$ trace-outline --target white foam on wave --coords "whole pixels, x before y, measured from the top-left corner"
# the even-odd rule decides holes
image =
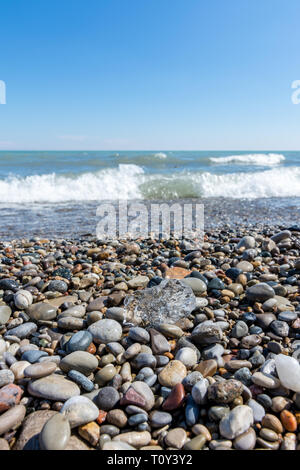
[[[234,155],[223,157],[211,157],[210,160],[211,162],[219,164],[235,163],[242,164],[251,164],[263,166],[271,166],[280,164],[281,162],[285,160],[285,156],[281,154],[267,153],[269,154],[254,154]]]
[[[34,175],[23,178],[12,176],[0,181],[0,203],[56,203],[74,201],[93,201],[127,199],[163,199],[201,197],[256,198],[279,197],[300,197],[300,167],[280,168],[275,168],[263,171],[220,174],[205,172],[188,172],[184,171],[170,174],[146,174],[142,168],[133,164],[121,164],[116,168],[105,169],[95,173],[85,173],[75,177],[59,176],[55,174]]]
[[[4,180],[0,180],[0,202],[17,203],[78,201],[117,199],[132,199],[142,197],[139,188],[139,183],[144,174],[143,168],[133,164],[120,164],[117,168],[105,169],[95,173],[86,173],[74,178],[53,174],[33,175],[22,178],[15,176],[10,176]]]
[[[155,153],[154,156],[156,158],[164,159],[168,157],[167,156],[166,154],[162,152],[157,152],[159,153]]]
[[[300,167],[292,167],[290,168],[276,168],[269,170],[259,172],[245,173],[234,173],[218,175],[206,172],[199,175],[192,175],[194,186],[199,187],[200,194],[205,197],[219,197],[242,198],[288,197],[300,197]]]

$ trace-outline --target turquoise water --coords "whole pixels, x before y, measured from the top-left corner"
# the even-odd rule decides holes
[[[5,203],[62,203],[74,201],[93,201],[125,199],[175,199],[205,197],[246,198],[300,197],[300,152],[274,151],[149,151],[88,151],[70,152],[62,151],[56,152],[42,151],[18,152],[0,151],[0,202]]]

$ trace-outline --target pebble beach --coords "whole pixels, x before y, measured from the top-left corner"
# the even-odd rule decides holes
[[[296,226],[266,226],[212,228],[205,231],[204,240],[152,239],[102,241],[89,236],[78,239],[50,239],[39,237],[0,242],[0,450],[252,450],[256,449],[287,450],[300,449],[300,317],[300,228]]]

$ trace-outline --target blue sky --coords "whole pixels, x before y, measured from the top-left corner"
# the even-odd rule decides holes
[[[10,0],[0,4],[0,80],[5,81],[7,89],[7,105],[0,105],[0,149],[67,149],[106,150],[137,149],[162,150],[167,149],[300,150],[300,105],[291,104],[292,82],[300,78],[300,0],[50,0]]]

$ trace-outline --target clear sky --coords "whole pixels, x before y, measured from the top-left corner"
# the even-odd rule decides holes
[[[292,103],[292,82],[300,78],[300,0],[39,0],[7,0],[0,3],[0,80],[5,81],[7,90],[6,105],[0,105],[0,149],[72,149],[100,150],[145,149],[154,150],[175,149],[300,150],[300,106]]]

